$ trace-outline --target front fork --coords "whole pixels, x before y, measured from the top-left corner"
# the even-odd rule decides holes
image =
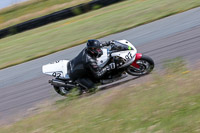
[[[134,61],[131,65],[134,67],[139,69],[140,67],[136,62],[142,58],[142,53],[136,53],[136,56]]]

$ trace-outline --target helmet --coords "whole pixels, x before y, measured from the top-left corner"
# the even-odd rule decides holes
[[[98,40],[92,39],[93,40],[88,40],[87,45],[87,49],[90,55],[91,55],[98,58],[99,57],[103,54],[102,50],[101,49],[101,44]]]

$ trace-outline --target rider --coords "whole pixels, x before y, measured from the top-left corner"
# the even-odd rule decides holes
[[[113,41],[104,42],[102,43],[97,40],[93,39],[87,41],[87,45],[86,48],[81,51],[77,57],[76,57],[68,63],[68,68],[69,76],[72,80],[77,82],[83,87],[86,89],[90,89],[95,87],[94,80],[94,79],[98,79],[100,78],[108,71],[115,68],[115,64],[113,63],[110,64],[105,66],[102,68],[98,67],[97,62],[97,58],[104,54],[103,53],[101,49],[101,47],[105,46],[109,46],[112,42]]]

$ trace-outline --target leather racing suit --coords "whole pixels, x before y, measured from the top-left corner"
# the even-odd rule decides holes
[[[98,67],[96,57],[94,57],[91,55],[89,53],[86,48],[82,50],[77,57],[76,57],[68,63],[68,72],[69,76],[73,81],[77,81],[80,84],[86,89],[90,89],[95,87],[93,78],[94,79],[98,79],[102,77],[105,73],[111,69],[109,65],[105,66],[106,67],[100,68]],[[104,46],[108,46],[108,43],[105,42],[101,45]]]

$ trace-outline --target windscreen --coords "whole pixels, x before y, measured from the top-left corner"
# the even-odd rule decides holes
[[[129,46],[124,44],[117,41],[114,41],[114,45],[112,45],[111,50],[114,51],[121,51],[132,50],[134,49]]]

